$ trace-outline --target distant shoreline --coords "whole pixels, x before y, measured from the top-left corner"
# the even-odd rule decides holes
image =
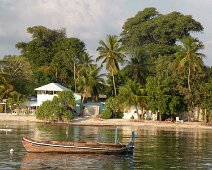
[[[58,123],[51,123],[54,124],[68,124],[72,125],[91,126],[129,126],[148,127],[155,127],[171,129],[202,129],[211,130],[212,128],[212,126],[207,125],[203,125],[202,122],[183,122],[179,123],[162,121],[147,121],[143,120],[139,121],[135,120],[117,119],[100,119],[92,118],[86,117],[88,118],[77,118],[71,121],[72,122]],[[11,121],[28,122],[32,122],[45,123],[45,121],[39,120],[33,115],[18,115],[4,114],[0,113],[0,122],[5,121]]]

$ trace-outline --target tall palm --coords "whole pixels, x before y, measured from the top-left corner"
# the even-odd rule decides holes
[[[99,91],[102,87],[103,81],[104,83],[103,74],[100,74],[100,72],[101,68],[96,66],[97,65],[91,65],[88,67],[83,67],[79,70],[78,74],[79,74],[76,80],[78,86],[78,90],[80,91],[82,98],[81,105],[80,109],[82,114],[82,112],[83,104],[86,98],[90,96],[93,100],[97,100],[99,95]]]
[[[129,108],[133,106],[136,108],[136,112],[137,112],[138,119],[140,119],[139,112],[138,113],[138,108],[142,108],[142,109],[146,107],[147,106],[146,101],[146,97],[145,93],[144,88],[141,87],[136,81],[128,80],[128,81],[125,85],[120,87],[119,94],[120,98],[122,98],[122,100],[121,101],[124,107],[128,107]]]
[[[127,77],[131,77],[132,79],[138,81],[136,82],[140,82],[143,85],[145,85],[147,76],[150,74],[150,73],[149,69],[150,65],[147,60],[147,55],[144,51],[140,50],[136,50],[138,51],[135,51],[132,57],[128,60],[126,65],[124,69],[123,70],[125,74]]]
[[[113,35],[107,35],[106,40],[106,42],[105,42],[102,40],[99,41],[99,45],[100,45],[97,49],[98,52],[99,50],[99,55],[96,60],[96,61],[103,60],[102,63],[102,64],[104,63],[106,64],[106,68],[110,73],[112,77],[113,81],[114,95],[118,94],[117,93],[116,91],[115,78],[114,76],[118,73],[119,69],[119,64],[124,64],[124,61],[125,55],[121,53],[121,49],[119,45],[118,38],[117,36]]]
[[[174,64],[177,64],[178,68],[179,73],[180,72],[184,69],[187,69],[187,79],[188,89],[191,94],[191,84],[190,86],[191,71],[202,71],[203,63],[202,59],[206,56],[205,55],[201,53],[197,52],[200,50],[204,48],[203,44],[197,41],[198,40],[191,37],[187,37],[181,40],[182,44],[180,51],[175,54],[176,56],[176,60],[175,58]]]
[[[77,64],[79,68],[83,67],[87,67],[92,64],[94,60],[91,58],[94,56],[90,56],[87,52],[85,52],[80,56],[79,55],[78,60]]]

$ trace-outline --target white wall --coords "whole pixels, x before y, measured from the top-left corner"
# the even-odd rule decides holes
[[[46,94],[37,94],[37,100],[39,107],[44,101],[51,100],[52,100],[54,96],[58,96],[56,94],[52,95]]]
[[[135,107],[132,107],[128,110],[124,111],[124,114],[123,119],[131,119],[133,115],[134,119],[138,119],[138,118]],[[141,110],[138,110],[140,116],[141,113]]]

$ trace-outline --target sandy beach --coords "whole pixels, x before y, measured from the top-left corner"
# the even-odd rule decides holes
[[[158,127],[171,129],[176,128],[189,129],[205,129],[212,130],[212,126],[205,125],[204,126],[202,122],[177,122],[159,121],[154,121],[140,120],[142,121],[135,120],[117,119],[106,119],[84,118],[79,118],[72,121],[71,124],[76,125],[86,125],[105,126],[131,126],[150,127]]]
[[[182,128],[183,129],[205,129],[212,130],[212,126],[206,125],[205,125],[201,122],[178,122],[158,121],[150,121],[142,120],[140,121],[136,120],[116,119],[104,119],[85,117],[86,118],[79,117],[77,118],[76,118],[70,122],[68,122],[68,124],[73,125],[95,126],[131,126],[150,127],[158,127],[170,129]],[[0,114],[0,121],[14,121],[33,122],[45,122],[40,120],[39,120],[34,116],[15,115],[7,114]]]

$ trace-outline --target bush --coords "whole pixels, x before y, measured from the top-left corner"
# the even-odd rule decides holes
[[[59,118],[60,108],[58,104],[57,104],[53,101],[46,101],[37,109],[36,113],[36,117],[39,119],[44,120],[57,120]]]
[[[65,110],[67,111],[63,112],[62,116],[62,120],[65,121],[69,121],[73,119],[74,119],[74,115],[73,112],[69,111],[71,110]]]
[[[109,109],[105,109],[102,114],[102,118],[104,119],[108,119],[112,118],[112,111]]]
[[[71,91],[65,91],[64,92],[60,92],[58,95],[58,96],[59,97],[55,96],[52,101],[46,101],[37,109],[36,113],[36,117],[39,119],[43,120],[56,121],[56,120],[61,121],[66,121],[70,120],[74,118],[74,115],[72,111],[71,111],[73,107],[75,104],[74,97]]]
[[[124,116],[123,112],[116,112],[115,114],[115,118],[122,118]]]
[[[2,112],[3,114],[4,110],[4,105],[1,105],[0,103],[0,114]]]

